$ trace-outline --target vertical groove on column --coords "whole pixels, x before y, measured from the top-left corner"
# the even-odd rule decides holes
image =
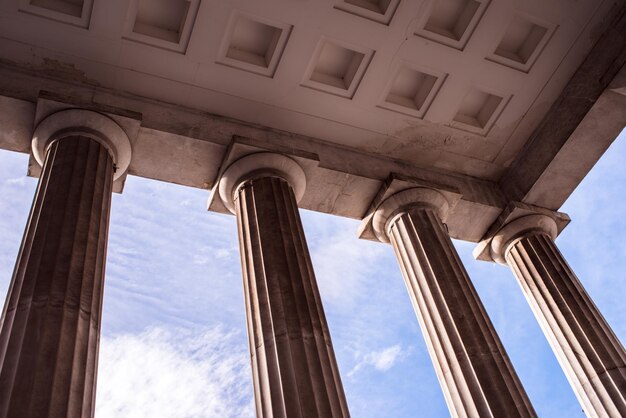
[[[544,234],[536,233],[519,239],[506,254],[506,260],[513,270],[534,313],[549,341],[568,379],[588,416],[593,417],[626,417],[626,353],[623,347],[560,253],[552,239]]]
[[[415,208],[395,219],[391,227],[390,238],[397,256],[433,362],[451,413],[453,417],[499,418],[504,417],[535,417],[536,415],[501,343],[445,229],[435,212],[429,209]]]
[[[106,248],[113,176],[112,160],[106,149],[96,142],[86,138],[71,137],[55,142],[48,152],[20,251],[0,324],[0,417],[89,417],[93,415],[95,396],[95,383]]]
[[[257,413],[258,417],[348,417],[349,415],[326,321],[293,191],[287,182],[279,178],[265,177],[247,182],[239,191],[236,202],[248,327]]]

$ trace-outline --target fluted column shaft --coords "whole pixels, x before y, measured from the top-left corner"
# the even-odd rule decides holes
[[[276,417],[348,417],[349,414],[318,289],[304,235],[294,192],[288,182],[279,177],[263,177],[245,181],[235,194],[235,203],[239,234],[250,347],[255,393],[257,416],[265,418]]]
[[[458,256],[444,225],[435,210],[427,207],[414,207],[401,213],[391,220],[387,232],[396,254],[439,380],[452,416],[457,417],[493,418],[512,417],[535,417],[536,415],[488,316]]]
[[[106,248],[113,177],[112,157],[102,145],[86,137],[72,136],[53,142],[47,154],[0,323],[0,417],[89,417],[93,414]]]
[[[505,259],[517,278],[525,296],[545,334],[584,410],[589,417],[606,417],[617,418],[626,416],[626,353],[623,347],[557,248],[552,238],[546,233],[539,230],[532,230],[510,244],[505,254]]]

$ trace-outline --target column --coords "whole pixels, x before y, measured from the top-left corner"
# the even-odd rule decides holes
[[[0,417],[93,417],[102,297],[109,216],[114,175],[114,160],[109,146],[92,134],[75,126],[67,132],[53,132],[67,120],[66,115],[58,115],[40,124],[33,142],[35,155],[45,155],[45,161],[0,322]],[[105,116],[88,112],[90,119],[114,123]]]
[[[498,262],[508,264],[516,277],[528,302],[549,342],[560,364],[588,417],[607,417],[616,418],[626,416],[626,353],[623,347],[559,251],[554,242],[558,230],[553,219],[545,215],[528,215],[509,222],[496,234],[491,243],[492,256]]]
[[[388,197],[374,213],[373,226],[379,240],[391,243],[394,249],[450,412],[453,417],[497,418],[508,417],[536,417],[535,412],[525,392],[452,243],[442,219],[446,217],[449,207],[446,197],[434,189],[422,188],[412,188]]]
[[[227,207],[237,215],[250,349],[257,417],[350,417],[337,366],[329,332],[298,211],[297,202],[304,192],[306,179],[303,170],[294,160],[282,155],[270,153],[256,153],[238,160],[227,169],[220,182],[220,194]]]

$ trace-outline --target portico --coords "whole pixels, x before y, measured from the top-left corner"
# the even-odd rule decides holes
[[[301,8],[276,0],[266,7],[244,0],[240,8],[198,0],[168,6],[150,1],[112,2],[86,1],[59,8],[54,2],[2,2],[0,20],[0,148],[31,154],[28,174],[40,179],[0,325],[0,416],[91,416],[93,411],[111,193],[122,193],[126,176],[133,175],[210,190],[209,211],[235,215],[237,219],[256,410],[259,417],[348,417],[349,411],[298,208],[362,220],[357,237],[386,244],[394,252],[452,417],[532,417],[537,415],[450,239],[477,242],[476,259],[509,266],[588,417],[619,417],[626,414],[626,352],[553,242],[570,220],[559,208],[623,128],[626,117],[626,7],[623,1],[585,1],[573,8],[564,0],[547,7],[544,2],[458,1],[448,8],[431,1],[321,2]]]

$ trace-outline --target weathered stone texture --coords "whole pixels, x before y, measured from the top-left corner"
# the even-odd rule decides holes
[[[257,412],[257,417],[348,417],[349,413],[332,346],[330,336],[305,239],[293,190],[284,179],[273,177],[263,177],[246,182],[240,189],[235,200],[240,242],[249,338]]]
[[[89,417],[93,415],[106,249],[113,177],[113,163],[108,151],[96,141],[81,137],[68,137],[53,143],[48,153],[29,219],[0,323],[0,417]]]
[[[516,276],[529,303],[579,400],[588,417],[607,417],[616,418],[626,416],[626,353],[623,347],[559,251],[551,237],[539,231],[533,231],[512,244],[504,257]]]
[[[526,202],[525,198],[550,164],[557,156],[586,115],[626,62],[626,2],[616,1],[607,19],[606,27],[594,47],[589,53],[531,136],[525,146],[499,181],[500,187],[509,200]],[[574,160],[585,159],[585,155],[579,152]],[[577,167],[573,163],[568,171],[575,171]],[[561,203],[548,209],[557,210]],[[532,202],[546,207],[542,202]],[[565,195],[563,201],[569,196]]]
[[[510,417],[536,417],[535,412],[522,386],[487,314],[463,266],[443,224],[433,209],[421,207],[408,210],[392,220],[389,235],[397,257],[439,380],[452,417],[494,418]]]

